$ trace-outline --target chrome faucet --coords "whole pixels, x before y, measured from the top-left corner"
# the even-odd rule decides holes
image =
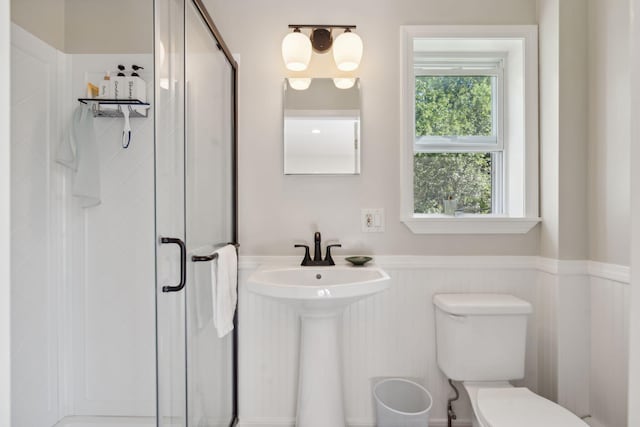
[[[331,266],[336,265],[331,255],[331,247],[341,247],[341,244],[335,244],[327,245],[326,249],[325,260],[322,259],[321,248],[321,235],[319,231],[314,234],[314,256],[311,260],[309,246],[307,245],[297,244],[293,246],[297,248],[300,247],[305,248],[305,254],[301,266]]]

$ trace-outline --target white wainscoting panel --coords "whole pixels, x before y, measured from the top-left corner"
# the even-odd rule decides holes
[[[509,263],[510,257],[378,257],[378,264],[388,272],[393,280],[391,289],[358,302],[347,309],[343,317],[343,348],[344,386],[347,422],[351,425],[374,425],[374,416],[371,391],[374,378],[395,376],[415,378],[426,386],[433,395],[432,421],[434,425],[446,425],[446,401],[452,392],[437,366],[435,348],[434,312],[432,302],[433,294],[447,292],[490,292],[511,293],[534,304],[534,313],[530,319],[525,384],[536,391],[538,359],[537,338],[538,296],[536,286],[535,261],[520,258]],[[293,310],[280,302],[252,294],[246,290],[246,279],[260,261],[278,262],[278,257],[260,258],[243,257],[241,265],[239,323],[240,345],[240,424],[245,425],[276,426],[294,425],[297,391],[299,319]],[[463,391],[461,400],[454,405],[462,425],[470,420],[470,405]]]
[[[538,262],[538,281],[539,299],[544,315],[539,318],[539,382],[541,394],[558,402],[580,416],[591,415],[590,424],[595,426],[612,427],[626,427],[628,313],[629,267],[589,261],[572,261],[552,260],[540,258]]]
[[[591,335],[590,404],[591,414],[598,424],[608,427],[623,427],[627,425],[627,389],[628,367],[629,306],[630,290],[628,273],[625,281],[618,281],[613,278],[591,277]],[[624,274],[615,278],[625,280]],[[621,270],[615,266],[612,270]]]
[[[589,415],[589,401],[590,379],[588,374],[590,359],[590,307],[589,278],[585,274],[557,275],[558,280],[556,313],[557,323],[557,402],[579,416]]]
[[[557,358],[557,336],[556,332],[557,328],[557,285],[558,279],[555,274],[545,271],[538,271],[537,278],[538,302],[539,304],[537,321],[538,343],[538,392],[543,396],[553,401],[557,401],[557,371],[558,367]]]
[[[62,327],[59,322],[61,308],[59,304],[62,268],[60,182],[52,158],[60,136],[58,100],[59,96],[59,81],[62,77],[64,62],[62,53],[12,23],[11,34],[11,215],[11,241],[12,379],[12,426],[52,426],[58,419],[59,384],[58,365],[60,360],[58,334]]]
[[[539,360],[539,393],[545,397],[557,402],[579,416],[589,415],[589,392],[590,380],[588,375],[590,359],[589,355],[590,337],[589,319],[590,313],[589,272],[589,262],[579,260],[563,260],[538,258],[538,292],[542,315],[538,318]]]

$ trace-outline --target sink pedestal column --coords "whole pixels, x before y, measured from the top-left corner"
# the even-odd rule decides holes
[[[342,373],[340,333],[342,312],[335,313],[315,314],[301,313],[301,333],[297,416],[296,427],[345,427],[342,382]]]

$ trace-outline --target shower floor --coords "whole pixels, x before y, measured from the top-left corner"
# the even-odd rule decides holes
[[[64,418],[52,427],[156,427],[155,417],[129,417],[107,416],[72,416]],[[214,423],[212,424],[206,424],[212,427],[226,427],[229,423]],[[171,427],[172,424],[167,421],[165,421],[162,426]],[[176,424],[176,426],[181,425],[183,423]]]
[[[54,427],[138,427],[155,426],[155,417],[128,417],[106,416],[97,416],[93,417],[81,416],[73,416],[71,417],[66,417],[59,421]]]

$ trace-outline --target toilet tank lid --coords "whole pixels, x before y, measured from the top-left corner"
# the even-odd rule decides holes
[[[436,294],[433,298],[433,302],[438,308],[447,313],[457,315],[494,315],[517,314],[530,314],[532,311],[532,305],[528,302],[512,295],[506,294],[474,293],[460,293],[456,294]]]

